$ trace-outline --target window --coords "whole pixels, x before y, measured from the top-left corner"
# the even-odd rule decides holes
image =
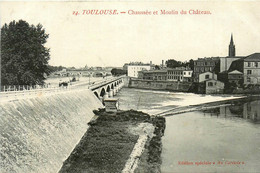
[[[205,75],[205,79],[209,79],[209,75]]]
[[[252,70],[247,70],[247,74],[252,74]]]
[[[255,67],[258,67],[258,62],[255,62]]]
[[[186,75],[186,72],[183,72],[184,75]]]
[[[247,77],[247,82],[250,82],[250,77]]]
[[[213,86],[213,84],[214,83],[210,82],[209,81],[208,86]]]
[[[252,66],[251,65],[250,61],[249,63],[248,61],[248,67]]]

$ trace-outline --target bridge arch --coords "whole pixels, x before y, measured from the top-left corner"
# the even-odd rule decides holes
[[[95,94],[97,98],[99,98],[98,94],[95,90],[94,94]]]
[[[106,91],[107,92],[109,92],[111,90],[109,85],[108,84]]]
[[[106,92],[104,88],[102,88],[100,94],[101,98],[102,97],[104,96]]]

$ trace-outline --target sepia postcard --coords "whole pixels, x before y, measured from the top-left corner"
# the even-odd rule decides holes
[[[83,173],[87,172],[118,173],[158,173],[225,173],[229,172],[248,173],[256,173],[260,171],[260,25],[259,1],[4,1],[0,1],[0,24],[1,28],[0,55],[0,173]]]

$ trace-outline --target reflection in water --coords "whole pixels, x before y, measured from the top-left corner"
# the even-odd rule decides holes
[[[231,106],[220,107],[203,111],[189,112],[172,116],[166,117],[166,127],[164,135],[162,138],[162,160],[161,171],[170,173],[175,172],[251,172],[259,172],[260,168],[259,164],[260,162],[260,127],[259,123],[260,109],[260,99],[253,101],[234,101]],[[182,106],[209,101],[215,101],[220,100],[225,97],[217,96],[209,96],[197,95],[189,93],[184,93],[162,92],[124,88],[119,94],[120,109],[138,109],[151,114],[162,111],[168,110],[177,106]],[[182,165],[178,162],[217,162],[213,165]],[[240,162],[244,162],[244,164],[229,164],[233,161]]]
[[[255,123],[259,123],[260,121],[260,100],[255,100],[257,101],[245,102],[238,102],[229,106],[222,106],[218,108],[210,109],[202,111],[205,113],[211,113],[211,115],[221,116],[228,117],[236,117],[250,120]]]
[[[259,172],[260,168],[259,164],[260,162],[260,132],[259,120],[260,106],[260,100],[254,100],[256,101],[244,102],[240,102],[236,101],[229,106],[224,106],[217,108],[194,112],[190,112],[168,117],[166,119],[166,126],[165,135],[162,141],[163,145],[162,158],[162,163],[161,168],[162,172]],[[216,162],[212,165],[196,165],[195,162]],[[186,161],[194,164],[189,166],[182,164],[178,164]]]

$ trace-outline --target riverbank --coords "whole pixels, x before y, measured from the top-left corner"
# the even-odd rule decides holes
[[[153,90],[159,90],[170,91],[187,92],[191,92],[191,88],[192,84],[191,82],[185,82],[167,81],[163,81],[147,80],[131,78],[130,79],[128,86],[130,88],[146,89]]]
[[[130,88],[143,89],[151,90],[170,91],[181,92],[190,93],[203,94],[207,93],[204,85],[198,84],[200,83],[186,82],[170,81],[164,80],[166,81],[154,80],[147,80],[135,78],[130,78],[129,80],[128,87]],[[258,84],[247,84],[249,85],[244,85],[240,87],[230,87],[230,86],[222,88],[222,89],[216,92],[212,92],[212,94],[233,94],[242,95],[247,94],[245,95],[252,94],[259,94],[260,92],[260,85]],[[218,88],[213,88],[211,87],[207,89],[208,90],[214,90]]]
[[[163,134],[165,127],[165,119],[161,117],[152,117],[145,113],[132,110],[128,111],[120,111],[116,113],[106,113],[104,110],[94,111],[96,115],[95,119],[88,123],[90,127],[63,165],[59,172],[61,173],[74,172],[120,172],[123,170],[126,172],[132,171],[137,165],[144,150],[149,153],[144,160],[149,160],[152,155],[161,153],[151,151],[159,147],[154,143],[160,143],[161,137]],[[144,165],[149,166],[150,162],[148,162]],[[156,156],[160,158],[160,155]]]

